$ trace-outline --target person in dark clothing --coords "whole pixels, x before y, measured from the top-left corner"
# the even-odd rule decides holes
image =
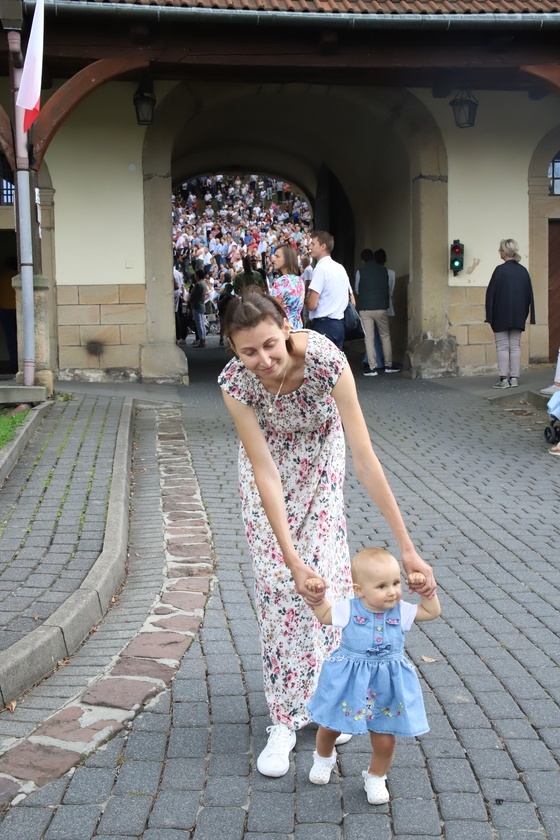
[[[200,268],[195,270],[195,281],[191,288],[189,299],[189,303],[196,328],[198,339],[192,346],[198,348],[206,347],[205,305],[207,290],[207,286],[205,280],[205,271]]]
[[[371,249],[365,249],[360,253],[363,264],[356,274],[355,285],[355,290],[358,296],[358,308],[364,331],[368,369],[363,371],[365,376],[376,376],[378,366],[374,343],[374,330],[377,325],[382,346],[385,364],[385,372],[389,373],[398,372],[399,368],[392,363],[392,346],[390,336],[387,310],[390,302],[388,270],[374,259],[374,255]]]
[[[504,265],[497,266],[493,273],[486,292],[486,322],[490,324],[495,337],[499,375],[499,379],[493,387],[502,389],[519,386],[521,359],[520,341],[530,312],[530,324],[535,324],[535,310],[532,284],[528,271],[519,264],[520,259],[518,243],[512,239],[500,241],[499,252]]]
[[[259,286],[266,290],[267,290],[267,286],[266,281],[258,271],[253,269],[250,256],[247,255],[243,257],[243,271],[234,276],[233,283],[234,290],[236,295],[241,295],[244,289],[251,286]]]

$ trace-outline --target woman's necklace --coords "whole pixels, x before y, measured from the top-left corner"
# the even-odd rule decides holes
[[[279,388],[275,396],[273,401],[268,410],[269,415],[273,414],[276,406],[276,402],[279,396],[283,386],[287,373],[289,365],[288,364],[285,371]]]

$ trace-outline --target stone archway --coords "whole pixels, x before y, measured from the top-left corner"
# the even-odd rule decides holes
[[[555,128],[544,137],[535,149],[529,167],[529,237],[530,271],[533,282],[535,298],[535,307],[540,322],[530,328],[530,358],[534,361],[555,361],[556,355],[551,357],[549,352],[548,327],[551,316],[560,317],[560,311],[549,312],[548,280],[549,276],[549,221],[560,219],[560,195],[549,195],[549,186],[548,169],[552,160],[560,149],[560,128]]]
[[[320,169],[326,165],[343,188],[356,221],[356,248],[360,250],[381,232],[393,243],[392,254],[400,260],[398,274],[409,277],[408,344],[413,375],[430,376],[456,370],[455,343],[448,338],[447,293],[447,157],[439,130],[424,106],[409,92],[400,90],[293,85],[225,84],[201,83],[176,85],[158,107],[153,125],[145,132],[144,159],[145,236],[149,342],[143,350],[143,376],[148,368],[151,376],[171,375],[183,354],[174,346],[171,318],[171,262],[169,208],[175,172],[215,171],[232,166],[280,173],[314,196]],[[391,181],[384,182],[382,192],[376,188],[388,170]]]

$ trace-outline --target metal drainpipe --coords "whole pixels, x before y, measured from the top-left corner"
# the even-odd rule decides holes
[[[34,300],[33,267],[29,166],[29,159],[26,140],[27,135],[23,133],[21,109],[16,105],[23,67],[23,57],[21,49],[21,32],[10,29],[7,34],[12,71],[12,92],[16,170],[16,196],[18,223],[18,234],[22,296],[23,356],[23,385],[34,386],[35,370]]]
[[[476,29],[523,29],[535,31],[560,27],[560,13],[478,14],[435,15],[425,14],[345,14],[261,11],[212,9],[178,6],[139,5],[130,3],[79,2],[75,0],[45,0],[45,10],[49,12],[82,14],[95,13],[147,19],[168,20],[182,17],[186,20],[228,24],[266,26],[290,26],[356,29],[425,29],[446,30],[459,28]],[[25,11],[33,10],[36,3],[24,0]]]

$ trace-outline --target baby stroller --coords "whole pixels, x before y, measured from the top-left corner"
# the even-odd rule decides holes
[[[544,431],[545,438],[548,443],[553,444],[560,442],[560,426],[554,425],[560,422],[560,392],[555,392],[547,403],[547,409],[551,421]]]

